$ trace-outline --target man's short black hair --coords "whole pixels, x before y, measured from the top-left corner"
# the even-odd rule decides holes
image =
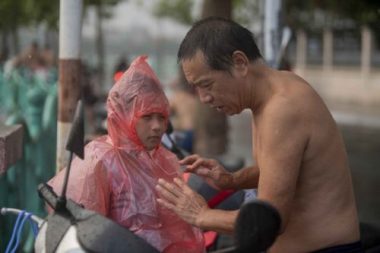
[[[219,70],[229,70],[232,63],[232,55],[234,51],[239,50],[245,53],[248,58],[251,62],[262,57],[256,44],[252,33],[247,29],[231,20],[217,17],[211,17],[199,21],[195,23],[185,37],[180,46],[177,57],[179,62],[193,57],[199,49],[203,53],[208,64],[212,69]]]

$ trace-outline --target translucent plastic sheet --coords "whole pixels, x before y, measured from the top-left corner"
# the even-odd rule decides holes
[[[167,119],[169,111],[168,101],[155,74],[146,62],[146,57],[141,56],[136,59],[129,68],[109,92],[107,103],[108,116],[107,121],[108,135],[99,138],[89,143],[85,149],[85,160],[74,159],[71,169],[67,196],[89,209],[94,210],[128,228],[162,252],[204,252],[204,241],[201,231],[184,222],[174,213],[160,206],[156,201],[158,196],[155,189],[159,177],[169,181],[180,175],[178,161],[175,155],[159,145],[151,154],[145,150],[137,135],[135,128],[137,119],[143,115],[154,112],[163,114]],[[64,169],[48,183],[60,194],[64,175]]]

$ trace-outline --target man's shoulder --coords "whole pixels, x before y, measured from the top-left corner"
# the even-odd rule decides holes
[[[298,119],[308,115],[312,111],[324,106],[322,100],[318,94],[306,81],[299,77],[293,74],[289,74],[289,75],[286,79],[281,85],[280,89],[272,95],[265,105],[265,115],[275,115],[281,118],[281,115],[286,120],[289,116],[292,119]]]
[[[263,109],[256,124],[257,129],[263,133],[274,133],[274,131],[287,132],[297,132],[297,135],[303,138],[308,138],[311,128],[311,123],[315,109],[312,108],[318,107],[317,102],[313,101],[315,99],[314,95],[309,93],[311,91],[296,88],[297,90],[292,89],[286,90],[278,94],[274,94]]]
[[[293,121],[302,117],[302,110],[304,109],[299,102],[292,99],[291,95],[287,96],[286,94],[275,94],[268,102],[263,109],[260,116],[262,122],[265,123],[275,122],[277,123],[287,121]]]

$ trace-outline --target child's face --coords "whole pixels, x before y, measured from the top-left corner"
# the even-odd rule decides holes
[[[147,114],[142,116],[137,120],[135,128],[138,136],[140,140],[148,151],[152,150],[160,144],[162,136],[166,130],[166,120],[164,116],[160,113],[153,113]]]

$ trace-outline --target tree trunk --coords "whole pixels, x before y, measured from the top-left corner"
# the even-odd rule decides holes
[[[5,61],[6,60],[8,59],[9,55],[9,48],[7,38],[8,33],[5,31],[4,30],[1,34],[1,50],[0,55],[1,55],[0,59]]]
[[[216,16],[231,19],[232,13],[232,1],[230,0],[204,0],[202,10],[201,18],[207,18],[205,17]]]
[[[225,114],[219,112],[207,105],[199,103],[196,114],[194,134],[195,135],[194,142],[194,152],[204,156],[215,156],[227,152],[228,136],[228,122]],[[230,19],[232,15],[232,0],[204,0],[201,19],[212,16],[216,16]]]
[[[18,55],[20,53],[19,38],[18,33],[18,29],[17,27],[13,27],[11,33],[11,40],[12,42],[14,55]]]

